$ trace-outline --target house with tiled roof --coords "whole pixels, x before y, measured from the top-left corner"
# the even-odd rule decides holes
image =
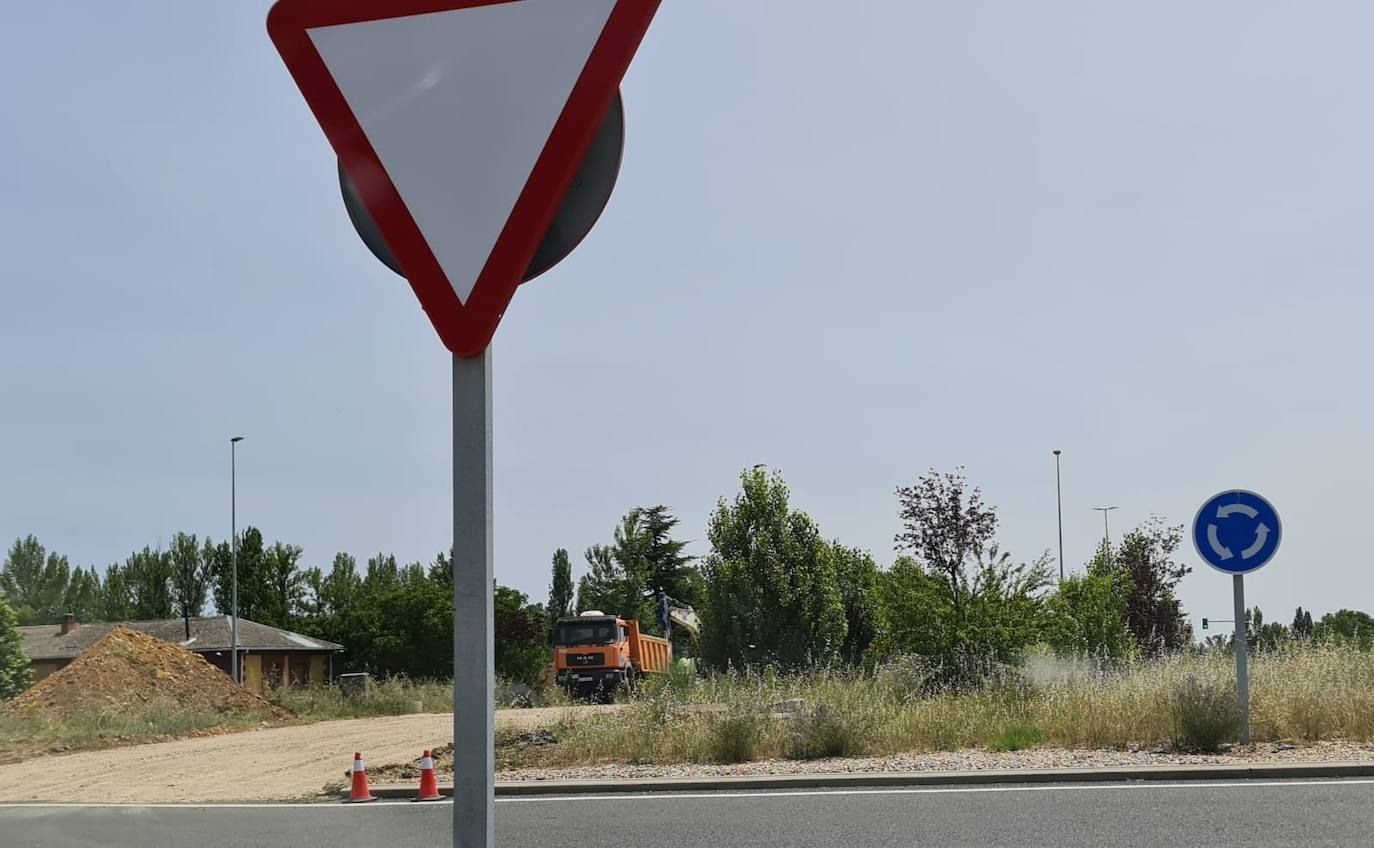
[[[231,667],[231,618],[227,615],[182,619],[88,623],[79,623],[69,613],[62,623],[19,627],[24,646],[37,680],[65,666],[116,626],[123,626],[181,646],[199,655],[229,675]],[[243,686],[259,694],[268,686],[323,684],[333,679],[334,656],[343,649],[341,645],[239,617],[237,637]]]

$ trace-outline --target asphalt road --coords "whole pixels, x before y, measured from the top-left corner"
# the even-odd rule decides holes
[[[570,845],[629,844],[642,848],[723,848],[727,846],[794,848],[939,846],[1101,848],[1188,845],[1247,848],[1345,848],[1369,844],[1374,828],[1374,780],[1119,784],[697,794],[504,799],[498,803],[498,845],[526,848],[566,848]],[[149,848],[244,846],[343,848],[350,846],[448,846],[451,803],[422,804],[111,807],[0,806],[0,842],[5,848],[111,846]]]

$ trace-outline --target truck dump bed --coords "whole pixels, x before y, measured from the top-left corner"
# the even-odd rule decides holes
[[[671,662],[671,647],[668,639],[642,634],[637,621],[626,621],[628,628],[631,661],[642,674],[665,672]]]

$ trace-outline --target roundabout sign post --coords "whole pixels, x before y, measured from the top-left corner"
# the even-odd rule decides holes
[[[1247,629],[1244,594],[1244,576],[1268,564],[1276,553],[1282,539],[1282,527],[1277,511],[1269,501],[1251,490],[1231,489],[1213,496],[1204,503],[1195,516],[1191,535],[1198,554],[1212,568],[1232,575],[1234,602],[1234,644],[1236,660],[1237,695],[1240,714],[1240,743],[1250,744],[1250,727]]]

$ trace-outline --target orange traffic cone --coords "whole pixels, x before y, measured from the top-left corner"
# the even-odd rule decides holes
[[[426,749],[423,753],[421,760],[421,774],[419,791],[415,801],[427,801],[438,800],[442,797],[439,791],[435,775],[431,750]]]
[[[352,803],[365,802],[377,800],[376,796],[372,795],[367,781],[363,759],[360,752],[355,752],[352,773],[352,782],[349,796],[345,803]]]

